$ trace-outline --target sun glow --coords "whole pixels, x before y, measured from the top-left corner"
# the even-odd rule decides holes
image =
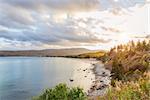
[[[120,0],[115,0],[113,1],[118,2]]]
[[[119,42],[118,40],[119,45],[120,43],[123,44],[124,44],[130,41],[132,39],[128,36],[130,35],[128,34],[123,33],[119,35],[118,38]]]

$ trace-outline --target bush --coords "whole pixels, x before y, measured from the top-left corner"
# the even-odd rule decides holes
[[[46,89],[44,93],[41,95],[37,97],[34,97],[33,100],[85,100],[86,98],[86,94],[82,91],[84,90],[78,87],[74,88],[70,88],[66,86],[68,85],[64,84],[60,84],[58,85],[54,88],[50,89]]]
[[[112,72],[111,70],[112,75],[112,79],[120,80],[124,79],[124,69],[122,65],[118,60],[116,57],[113,61],[112,66]]]

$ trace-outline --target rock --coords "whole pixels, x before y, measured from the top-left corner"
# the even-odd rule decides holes
[[[107,72],[103,72],[101,76],[104,77],[109,76],[105,73]]]
[[[104,82],[100,80],[101,83]]]
[[[105,84],[101,86],[103,87],[101,88],[105,88],[109,86]]]
[[[71,79],[70,78],[70,82],[73,82],[75,80]]]
[[[102,77],[106,77],[108,75],[101,75]]]
[[[101,73],[104,75],[105,73],[106,72]]]

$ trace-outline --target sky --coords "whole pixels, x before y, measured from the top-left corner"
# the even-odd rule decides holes
[[[36,49],[34,50],[45,49],[49,49],[72,48],[85,48],[94,50],[96,49],[107,50],[116,45],[126,43],[131,40],[135,41],[145,39],[150,39],[150,0],[0,0],[0,50],[29,50]]]

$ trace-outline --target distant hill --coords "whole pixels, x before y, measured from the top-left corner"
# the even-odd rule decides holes
[[[48,56],[46,57],[51,56],[56,56],[54,57],[61,56],[70,56],[79,55],[85,53],[95,52],[95,50],[90,50],[83,48],[72,48],[68,49],[52,49],[38,50],[30,50],[16,51],[0,51],[0,56]]]
[[[95,58],[99,59],[105,55],[106,51],[98,50],[100,51],[94,51],[86,53],[79,54],[79,55],[70,56],[68,57],[77,58]]]

